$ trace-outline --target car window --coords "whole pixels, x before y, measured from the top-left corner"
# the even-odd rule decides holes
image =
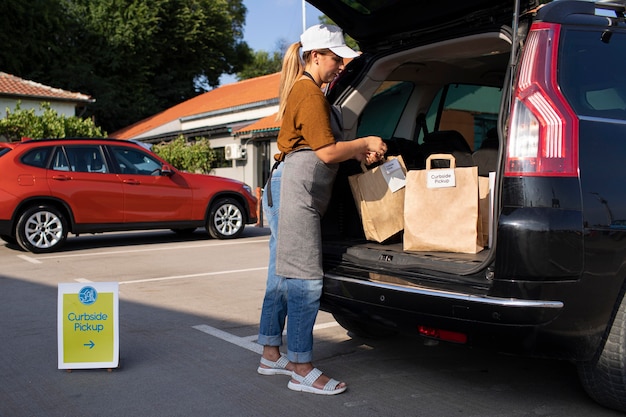
[[[11,150],[11,148],[5,147],[0,147],[0,156],[1,156],[7,153]]]
[[[57,148],[53,157],[52,168],[53,170],[96,173],[105,173],[109,172],[103,156],[101,147],[98,145],[67,145],[62,148]]]
[[[52,150],[52,147],[39,147],[29,151],[21,158],[21,162],[26,165],[41,168],[45,168],[49,156]]]
[[[162,168],[162,162],[147,153],[140,150],[121,146],[113,146],[112,151],[120,172],[126,174],[152,175]]]
[[[619,119],[626,119],[626,83],[623,72],[626,67],[626,56],[623,52],[626,48],[626,33],[614,30],[609,37],[596,30],[565,30],[562,36],[562,45],[563,51],[560,55],[559,67],[568,69],[559,72],[559,83],[565,96],[574,109],[576,113],[586,116]]]
[[[52,161],[51,169],[58,171],[70,171],[70,165],[66,156],[63,148],[59,146],[55,151]]]
[[[497,87],[459,84],[452,84],[442,88],[433,101],[426,116],[426,124],[429,132],[443,130],[455,130],[461,133],[473,150],[478,149],[490,130],[497,127],[498,114],[502,96],[502,89]],[[423,137],[423,131],[419,139],[421,144]]]
[[[359,125],[357,131],[357,137],[373,135],[388,139],[393,137],[401,117],[414,88],[414,84],[410,82],[394,82],[392,83],[383,83],[377,92],[368,103],[359,119]]]

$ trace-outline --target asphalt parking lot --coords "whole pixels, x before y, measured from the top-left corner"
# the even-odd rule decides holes
[[[141,232],[70,237],[64,251],[51,254],[34,255],[0,244],[0,307],[1,315],[0,416],[391,416],[610,416],[621,415],[594,404],[579,386],[575,368],[568,363],[504,356],[460,346],[441,344],[429,347],[421,339],[401,336],[382,341],[352,338],[326,313],[319,314],[315,330],[315,364],[331,376],[349,383],[348,392],[332,398],[288,391],[286,376],[261,376],[256,373],[260,347],[255,343],[266,272],[268,229],[248,227],[242,239],[226,241],[211,240],[200,231],[184,239],[168,231]],[[57,305],[58,283],[119,282],[119,326],[120,368],[114,369],[59,370],[57,366]]]

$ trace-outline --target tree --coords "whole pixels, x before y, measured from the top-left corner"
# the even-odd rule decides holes
[[[237,72],[237,80],[243,80],[280,72],[282,68],[282,61],[285,53],[289,45],[284,39],[280,39],[277,43],[276,50],[272,53],[262,50],[254,52],[251,62],[245,65],[241,71]],[[347,35],[345,35],[346,44],[358,52],[359,48],[355,40]],[[322,14],[319,18],[321,24],[337,25],[326,16]]]
[[[59,115],[56,111],[51,109],[50,104],[45,102],[40,104],[40,110],[44,110],[41,115],[36,115],[34,109],[22,110],[19,101],[13,111],[7,109],[7,116],[0,120],[0,136],[11,142],[19,141],[24,137],[36,139],[45,138],[100,137],[106,136],[99,127],[95,126],[91,119],[83,119],[75,116],[67,117],[63,115]]]
[[[265,51],[261,50],[254,53],[252,62],[244,67],[243,70],[237,73],[237,79],[241,81],[241,80],[253,78],[275,73],[281,71],[282,65],[283,53],[276,51],[271,54]]]
[[[263,50],[257,51],[253,53],[251,61],[244,66],[243,69],[236,74],[239,81],[275,73],[281,71],[284,55],[289,46],[288,42],[283,37],[276,42],[275,50],[271,53]]]
[[[68,24],[65,19],[65,14],[59,13],[60,7],[60,0],[31,0],[27,2],[20,0],[2,0],[0,20],[0,71],[6,72],[16,75],[26,74],[41,75],[50,64],[54,65],[55,61],[61,57],[59,38]],[[31,78],[39,82],[40,78]]]
[[[167,143],[163,143],[153,146],[152,149],[155,153],[180,170],[195,173],[201,173],[208,174],[211,170],[211,164],[216,158],[216,152],[210,147],[209,140],[203,137],[195,138],[195,141],[188,143],[183,135],[179,135],[175,140]]]
[[[88,116],[95,116],[96,123],[107,131],[112,132],[188,99],[202,92],[197,86],[216,87],[223,73],[237,73],[253,58],[250,49],[242,39],[246,10],[242,0],[33,0],[27,3],[20,0],[5,0],[6,6],[0,14],[1,31],[0,68],[15,75],[59,88],[91,95],[97,101],[88,108]],[[22,39],[24,33],[27,43]]]

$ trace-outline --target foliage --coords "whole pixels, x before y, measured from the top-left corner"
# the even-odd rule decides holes
[[[20,141],[22,137],[27,137],[35,139],[45,138],[100,137],[106,136],[99,127],[96,126],[91,119],[84,119],[74,116],[68,117],[64,115],[59,115],[55,110],[51,109],[50,104],[45,102],[40,104],[41,115],[37,115],[34,109],[22,110],[19,101],[14,110],[6,109],[7,116],[0,120],[0,136],[4,136],[9,141]]]
[[[152,149],[155,153],[178,169],[183,171],[208,174],[211,170],[211,164],[216,158],[216,152],[210,146],[209,140],[205,138],[196,138],[194,142],[188,143],[183,135],[179,135],[175,140],[165,143],[155,145]]]
[[[246,10],[242,0],[28,0],[3,0],[0,37],[0,69],[26,79],[34,80],[58,88],[85,93],[97,100],[88,109],[88,116],[95,116],[96,123],[109,133],[115,131],[195,96],[201,92],[198,87],[211,88],[217,86],[222,73],[234,74],[252,59],[251,50],[243,40],[243,28]]]
[[[46,67],[52,63],[52,59],[59,57],[61,53],[59,49],[59,36],[63,33],[63,29],[67,24],[64,14],[58,12],[61,6],[61,0],[31,0],[27,2],[22,0],[2,0],[0,16],[0,46],[0,71],[11,73],[15,75],[30,74],[35,67],[39,67],[39,73],[44,72]],[[38,78],[31,78],[40,82]]]
[[[270,53],[264,50],[260,50],[253,53],[251,62],[245,65],[241,71],[237,72],[237,78],[239,81],[280,72],[282,68],[282,62],[285,53],[289,46],[288,42],[284,39],[279,39],[276,43],[276,50]]]
[[[244,67],[243,70],[237,73],[237,79],[241,81],[241,80],[253,78],[275,73],[281,71],[282,65],[283,53],[276,51],[271,54],[265,51],[261,50],[254,53],[252,62]]]

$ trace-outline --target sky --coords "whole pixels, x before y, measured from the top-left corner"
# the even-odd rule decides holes
[[[302,0],[244,0],[243,3],[247,9],[246,20],[244,28],[244,39],[254,51],[264,50],[271,53],[277,50],[279,41],[283,40],[288,45],[299,40],[299,37],[303,30]],[[306,27],[319,23],[318,17],[322,15],[320,11],[305,2]],[[222,76],[221,85],[236,82],[235,76]]]

